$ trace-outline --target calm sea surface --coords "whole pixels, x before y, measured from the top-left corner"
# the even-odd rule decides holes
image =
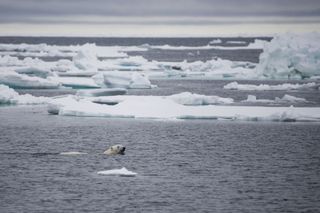
[[[0,106],[0,212],[162,212],[320,212],[320,124],[314,123],[243,122],[205,120],[166,121],[135,119],[121,119],[57,116],[48,114],[45,106]],[[294,106],[320,106],[319,91],[309,90],[290,92],[273,91],[255,92],[231,91],[222,89],[229,81],[199,80],[159,80],[151,82],[157,84],[159,88],[148,90],[129,90],[130,95],[167,95],[187,91],[203,94],[234,98],[236,102],[246,99],[248,94],[255,95],[259,98],[273,99],[288,94],[308,99],[310,103],[302,103]],[[122,167],[139,174],[135,177],[98,176],[96,172]],[[127,147],[125,156],[108,157],[100,154],[110,146],[120,143]],[[21,93],[49,96],[76,92],[73,90],[17,90]],[[124,45],[153,44],[166,44],[172,42],[181,42],[175,45],[188,45],[178,40],[143,40]],[[69,156],[59,155],[60,152],[76,151],[89,153],[87,155]],[[205,45],[209,40],[190,40],[194,46]],[[263,83],[276,84],[284,82],[280,81],[257,82],[253,81],[239,81],[243,83]],[[156,57],[169,58],[168,53],[164,51]],[[41,43],[61,42],[47,38]],[[237,59],[239,52],[228,53]],[[17,42],[28,42],[30,38],[23,41],[7,38]],[[258,53],[250,52],[254,57],[258,58]],[[6,42],[0,37],[0,43]],[[116,41],[111,45],[119,45]]]

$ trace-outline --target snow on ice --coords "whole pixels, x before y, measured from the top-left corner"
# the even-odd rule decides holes
[[[0,104],[9,104],[26,105],[41,104],[45,104],[49,102],[50,98],[44,97],[35,97],[29,94],[21,95],[20,95],[14,90],[5,85],[0,84]]]

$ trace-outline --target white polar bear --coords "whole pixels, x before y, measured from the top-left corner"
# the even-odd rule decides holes
[[[126,154],[124,153],[126,148],[122,145],[120,144],[116,144],[118,145],[114,145],[112,146],[103,153],[103,154],[112,155],[116,155],[118,154],[122,155]]]

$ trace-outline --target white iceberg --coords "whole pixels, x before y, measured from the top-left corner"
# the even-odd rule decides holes
[[[101,171],[97,172],[97,174],[102,175],[113,175],[127,177],[133,177],[137,175],[137,173],[136,173],[128,170],[124,167],[120,169],[116,169]]]
[[[77,99],[71,96],[62,98],[62,100],[57,99],[51,102],[48,112],[55,114],[69,116],[86,116],[107,117],[130,118],[157,119],[220,119],[239,120],[262,121],[315,121],[320,122],[320,107],[272,107],[250,106],[220,106],[216,105],[188,106],[179,104],[168,98],[153,96],[144,96],[137,98],[126,98],[121,102],[115,105],[106,105],[93,103],[90,99]]]
[[[320,85],[314,82],[304,83],[300,84],[296,83],[296,84],[287,83],[275,85],[262,84],[258,85],[248,84],[240,84],[236,82],[233,82],[229,83],[223,87],[224,89],[235,90],[255,90],[259,91],[268,90],[292,90],[311,89],[318,89]]]
[[[56,81],[48,79],[45,79],[37,77],[33,77],[16,73],[17,72],[10,71],[8,72],[0,72],[0,84],[4,84],[9,86],[13,88],[37,89],[51,89],[58,88],[60,87],[60,83]]]
[[[273,100],[267,99],[257,99],[256,96],[252,95],[248,95],[247,99],[242,101],[242,102],[259,103],[277,104],[284,103],[298,103],[305,102],[303,103],[309,102],[306,99],[302,98],[300,98],[286,94],[281,98],[277,97]]]
[[[319,61],[320,53],[320,33],[313,32],[315,33],[303,34],[295,34],[289,33],[277,36],[272,39],[270,43],[266,43],[260,56],[259,63],[256,69],[257,73],[264,77],[274,79],[307,78],[320,75],[320,59]]]
[[[0,84],[0,104],[9,104],[26,105],[45,104],[49,102],[52,99],[45,97],[35,97],[29,94],[21,95],[20,95],[14,90],[5,85]]]

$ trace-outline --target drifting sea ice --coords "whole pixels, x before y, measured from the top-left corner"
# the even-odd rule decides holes
[[[200,61],[190,62],[185,61],[178,63],[159,63],[159,67],[163,67],[168,76],[181,76],[185,77],[196,76],[202,76],[218,78],[218,79],[225,78],[231,78],[229,77],[238,78],[253,78],[257,76],[254,72],[254,68],[256,64],[249,62],[235,62],[218,58],[216,58],[204,62]]]
[[[17,104],[26,105],[41,104],[45,104],[49,102],[50,98],[44,97],[35,97],[29,94],[21,95],[20,95],[14,90],[5,85],[0,84],[0,104]]]
[[[60,87],[60,83],[51,79],[45,79],[37,77],[32,77],[25,75],[19,74],[13,71],[9,71],[7,72],[0,72],[0,84],[4,84],[14,88],[43,89],[51,89],[58,88]]]
[[[269,107],[247,106],[219,106],[215,105],[197,106],[188,106],[179,104],[168,98],[152,96],[145,96],[137,98],[128,98],[117,104],[111,106],[109,105],[97,104],[87,99],[78,99],[73,96],[68,96],[60,99],[56,99],[50,102],[48,110],[49,113],[69,116],[86,116],[107,117],[130,118],[157,119],[218,119],[239,120],[262,121],[315,121],[320,122],[320,107]]]
[[[98,74],[92,77],[98,85],[110,88],[117,88],[136,89],[149,89],[154,87],[146,76],[141,73],[137,72],[123,71],[110,71],[106,72],[101,72]]]
[[[259,103],[268,103],[272,104],[289,103],[294,103],[305,102],[309,102],[306,99],[302,98],[300,98],[286,94],[281,98],[277,97],[273,100],[267,99],[257,99],[256,96],[252,95],[248,95],[247,99],[242,101],[242,102]]]
[[[229,83],[223,87],[224,89],[235,90],[255,90],[259,91],[266,90],[291,90],[310,89],[319,89],[319,87],[320,85],[315,83],[316,82],[312,82],[300,84],[294,84],[286,83],[277,85],[259,84],[261,85],[245,84],[240,84],[236,82],[232,82],[230,83]]]
[[[97,174],[102,175],[113,175],[127,177],[133,177],[137,175],[137,173],[127,170],[124,166],[123,168],[119,169],[115,169],[102,171],[98,171]]]
[[[204,105],[223,104],[231,104],[235,101],[231,98],[224,98],[217,96],[208,96],[192,93],[188,92],[184,92],[182,93],[176,94],[169,96],[165,97],[172,100],[177,103],[184,105]]]
[[[67,87],[78,88],[100,88],[100,86],[93,80],[95,79],[83,77],[49,77],[48,79],[53,81],[58,82],[62,85]]]

